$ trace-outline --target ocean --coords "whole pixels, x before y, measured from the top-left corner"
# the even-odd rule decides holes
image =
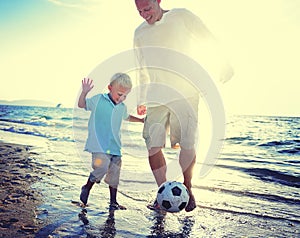
[[[127,210],[110,213],[108,209],[109,193],[105,183],[94,186],[91,192],[88,205],[84,210],[78,205],[81,186],[86,182],[90,169],[90,154],[83,150],[87,134],[87,125],[89,113],[80,109],[0,105],[0,141],[18,143],[35,146],[31,149],[38,154],[32,158],[45,172],[42,179],[33,185],[43,196],[43,203],[38,207],[37,218],[47,225],[37,233],[37,237],[205,237],[300,237],[300,117],[252,116],[237,115],[228,117],[226,121],[226,135],[219,158],[212,164],[204,164],[205,149],[201,148],[201,143],[206,144],[205,136],[200,136],[199,147],[193,181],[193,187],[198,207],[191,213],[182,212],[176,213],[158,214],[147,209],[146,205],[154,200],[157,189],[148,164],[146,147],[142,138],[142,124],[125,122],[122,127],[123,161],[118,198],[119,203],[127,207]],[[182,181],[177,164],[179,151],[171,148],[167,143],[164,152],[170,168],[168,172],[169,179]],[[199,171],[204,166],[210,166],[209,173],[200,176]]]

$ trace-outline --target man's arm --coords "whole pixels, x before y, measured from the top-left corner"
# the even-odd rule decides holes
[[[138,40],[137,40],[135,36],[134,43],[135,63],[137,68],[136,73],[137,71],[136,76],[138,88],[137,95],[137,114],[140,115],[145,115],[146,113],[146,108],[145,104],[146,102],[147,88],[150,82],[149,74],[146,65],[143,53],[143,49],[140,45]]]
[[[185,11],[184,18],[185,24],[189,31],[194,35],[197,42],[197,48],[196,53],[198,49],[199,51],[198,55],[201,56],[200,61],[204,63],[204,65],[208,66],[208,70],[214,75],[216,75],[221,82],[224,83],[231,79],[234,74],[234,71],[221,46],[219,41],[215,37],[209,30],[199,17],[187,10]]]

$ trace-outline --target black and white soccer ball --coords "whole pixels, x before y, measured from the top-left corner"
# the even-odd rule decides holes
[[[166,211],[169,212],[178,212],[182,210],[186,207],[189,200],[189,193],[186,187],[183,183],[175,181],[167,181],[160,186],[157,193],[157,201],[161,208]]]

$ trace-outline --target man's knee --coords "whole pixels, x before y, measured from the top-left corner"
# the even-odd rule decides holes
[[[191,160],[195,158],[196,156],[195,149],[193,148],[188,149],[182,148],[181,147],[180,154],[180,159],[186,159]]]
[[[179,159],[179,161],[183,171],[185,171],[189,168],[193,167],[196,161],[196,154],[194,149],[181,149]]]
[[[157,153],[161,152],[161,147],[153,147],[149,149],[148,152],[149,157],[152,157],[156,155]]]

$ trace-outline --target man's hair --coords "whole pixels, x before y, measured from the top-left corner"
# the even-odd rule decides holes
[[[153,2],[157,2],[157,0],[150,0]],[[139,1],[140,0],[135,0],[135,2]]]
[[[110,85],[118,84],[118,85],[123,87],[126,88],[131,89],[132,87],[132,83],[131,79],[127,74],[123,73],[117,73],[113,75],[110,81]]]

